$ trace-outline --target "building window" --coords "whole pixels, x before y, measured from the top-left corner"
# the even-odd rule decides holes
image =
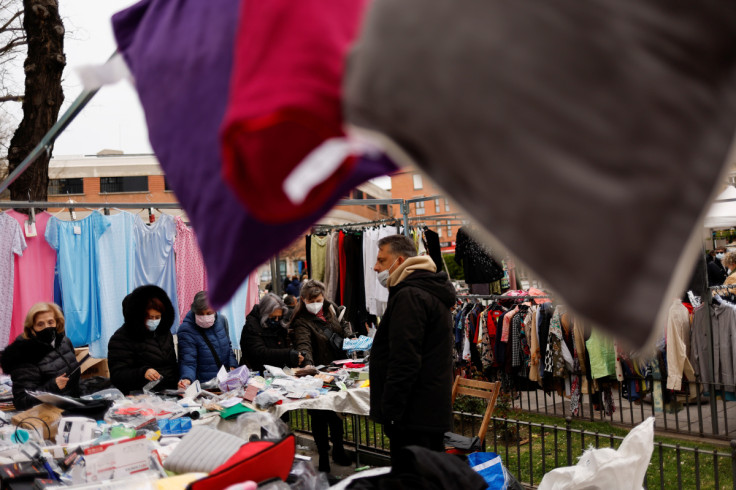
[[[440,199],[435,199],[435,212],[436,214],[440,213]]]
[[[438,228],[438,237],[442,237],[442,228],[440,225]]]
[[[83,178],[73,178],[71,179],[50,179],[48,186],[48,195],[84,194],[83,183]]]
[[[115,193],[138,192],[148,192],[148,176],[132,176],[130,177],[104,177],[100,178],[100,193]]]
[[[447,236],[451,238],[452,236],[452,230],[451,221],[449,220],[446,221],[447,227]]]
[[[171,187],[170,186],[169,182],[166,176],[164,176],[164,190],[167,191],[172,191]]]
[[[367,207],[369,209],[375,211],[377,210],[377,205],[375,204],[368,204]],[[366,199],[371,200],[375,199],[375,197],[370,195],[366,193],[365,196]]]
[[[449,201],[448,199],[444,199],[445,207],[445,212],[450,212],[450,206]]]
[[[379,212],[381,215],[388,216],[389,214],[388,205],[380,205],[379,208]]]
[[[413,177],[413,186],[414,190],[419,190],[423,189],[422,175],[418,174],[414,174]]]
[[[352,199],[365,199],[365,195],[364,192],[356,189],[352,191]]]
[[[416,202],[415,205],[415,211],[416,215],[424,215],[425,213],[425,202],[423,201],[421,202]]]

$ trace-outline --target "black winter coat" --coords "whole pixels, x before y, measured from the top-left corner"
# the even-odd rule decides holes
[[[384,424],[398,424],[408,429],[432,432],[444,432],[450,429],[452,413],[451,393],[453,381],[452,362],[453,335],[450,308],[455,302],[456,294],[445,272],[414,271],[403,281],[389,289],[388,305],[373,342],[369,369],[370,377],[370,414],[373,419]]]
[[[260,322],[260,306],[256,304],[246,318],[246,323],[243,328],[241,335],[240,346],[242,353],[241,363],[246,365],[252,370],[263,372],[265,363],[276,367],[298,367],[298,352],[290,347],[288,332],[285,327],[264,327]]]
[[[325,326],[329,326],[331,330],[344,338],[345,336],[344,328],[337,320],[330,310],[332,303],[325,301],[323,307],[323,314],[327,321],[321,319],[303,308],[291,322],[295,340],[295,349],[304,354],[304,365],[330,365],[334,360],[344,358],[344,356],[338,356],[333,350],[327,337],[323,332]]]
[[[58,333],[54,347],[35,338],[26,339],[22,335],[18,336],[14,342],[6,348],[2,355],[2,369],[6,374],[10,374],[13,385],[14,404],[17,409],[24,410],[41,402],[26,394],[26,390],[42,391],[72,396],[79,396],[80,370],[75,370],[79,365],[76,359],[74,348],[70,340],[65,336],[58,337]],[[56,384],[56,377],[66,373],[70,378],[65,388],[61,391]]]
[[[108,344],[108,362],[112,384],[126,395],[132,391],[141,390],[149,381],[145,379],[145,374],[148,369],[152,368],[159,372],[164,379],[154,388],[158,391],[169,388],[176,388],[179,378],[179,371],[173,339],[170,329],[173,324],[175,315],[173,305],[164,290],[155,285],[146,285],[136,289],[123,299],[124,324],[114,333]],[[152,297],[156,297],[165,305],[160,324],[154,332],[149,331],[145,325],[147,301]]]

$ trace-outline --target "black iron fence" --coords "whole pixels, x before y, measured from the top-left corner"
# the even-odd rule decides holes
[[[508,470],[523,484],[533,487],[538,485],[545,474],[555,468],[574,465],[585,450],[592,447],[599,448],[605,447],[618,448],[624,437],[612,434],[592,431],[573,427],[573,419],[569,416],[558,425],[493,417],[484,444],[484,450],[499,454]],[[697,443],[670,444],[659,441],[655,445],[645,480],[645,488],[650,489],[676,488],[681,489],[732,489],[736,480],[736,441],[731,441],[731,448],[705,448]],[[382,426],[362,416],[346,416],[344,422],[345,442],[354,445],[361,452],[384,456],[387,462],[390,442],[383,432]],[[471,435],[477,433],[482,420],[482,415],[455,412],[455,432]],[[311,429],[306,411],[292,412],[291,425],[295,431],[309,433]]]
[[[583,394],[578,411],[573,414],[569,397],[559,396],[556,392],[546,393],[541,390],[519,391],[509,394],[511,407],[522,411],[560,417],[572,417],[576,419],[595,421],[604,421],[627,426],[635,426],[648,417],[655,416],[657,428],[667,432],[728,440],[736,439],[736,399],[734,395],[735,387],[718,384],[682,381],[682,391],[676,392],[666,389],[663,381],[650,377],[626,379],[622,382],[614,382],[611,392],[615,410],[607,410],[599,395],[593,394]],[[633,383],[646,385],[646,389],[636,392],[631,388]]]

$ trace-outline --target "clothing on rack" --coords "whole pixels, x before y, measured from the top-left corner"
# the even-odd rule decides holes
[[[176,235],[176,224],[172,216],[163,213],[156,222],[149,226],[144,224],[142,220],[135,221],[136,253],[135,287],[152,284],[160,287],[166,292],[174,305],[178,305],[176,278],[175,256],[173,249],[174,242]],[[172,327],[174,334],[180,323],[178,308],[174,308],[174,319]]]
[[[145,226],[139,216],[125,211],[117,214],[103,217],[110,225],[99,238],[96,251],[98,264],[98,287],[100,315],[100,337],[89,342],[90,356],[97,358],[107,358],[109,340],[115,332],[125,322],[121,305],[123,300],[135,287],[136,235],[135,233],[137,222],[141,222],[141,226]]]
[[[462,227],[458,230],[456,238],[455,259],[456,263],[463,266],[465,282],[469,284],[489,284],[502,278],[503,276],[503,270],[485,247],[485,246],[473,238],[466,227]]]
[[[98,290],[99,285],[97,249],[100,238],[110,226],[110,222],[99,212],[95,211],[83,219],[69,222],[53,217],[47,223],[45,237],[50,246],[57,250],[62,293],[62,306],[65,316],[66,334],[75,347],[87,345],[101,337],[102,323]]]
[[[438,272],[444,271],[444,262],[442,258],[439,236],[436,232],[425,227],[423,231],[426,244],[426,248],[429,255],[435,263]]]
[[[327,241],[325,263],[325,275],[326,299],[334,303],[336,299],[337,286],[339,283],[339,259],[338,246],[339,237],[336,232],[332,232],[327,235]]]
[[[37,302],[53,302],[54,298],[53,292],[54,272],[57,259],[56,251],[50,247],[44,236],[47,224],[51,217],[50,213],[43,211],[35,214],[35,225],[37,235],[32,237],[24,236],[27,246],[22,255],[15,255],[14,274],[14,283],[12,301],[13,309],[10,327],[9,342],[22,333],[26,315],[30,308]],[[25,223],[29,216],[11,209],[5,212],[17,221],[23,231]],[[0,349],[3,344],[0,340]]]
[[[667,389],[680,390],[683,376],[691,381],[695,381],[695,373],[688,357],[690,342],[690,323],[688,311],[679,299],[674,299],[668,312],[667,326],[666,330],[667,366]]]
[[[174,306],[178,308],[179,318],[183,318],[190,311],[190,307],[196,293],[206,290],[206,272],[203,259],[198,244],[196,235],[193,229],[185,224],[182,218],[177,216],[175,220],[176,228],[176,237],[174,241],[174,245],[177,294],[177,302]],[[228,315],[229,320],[233,318]]]
[[[14,273],[15,256],[21,256],[27,245],[18,221],[7,213],[0,213],[0,349],[5,348],[10,342],[11,322],[13,315],[13,304],[15,280]]]
[[[327,236],[311,235],[311,247],[310,251],[311,265],[311,278],[318,281],[323,282],[325,281],[325,264],[326,256]]]

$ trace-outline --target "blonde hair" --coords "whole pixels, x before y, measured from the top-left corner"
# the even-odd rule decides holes
[[[736,251],[730,251],[725,254],[725,255],[722,261],[723,265],[727,267],[732,266],[736,266]]]
[[[43,313],[53,313],[56,323],[56,329],[57,333],[64,333],[65,320],[62,312],[59,306],[54,303],[40,302],[33,305],[28,312],[25,319],[23,331],[23,337],[27,339],[31,338],[31,332],[33,331],[33,327],[37,315]]]

